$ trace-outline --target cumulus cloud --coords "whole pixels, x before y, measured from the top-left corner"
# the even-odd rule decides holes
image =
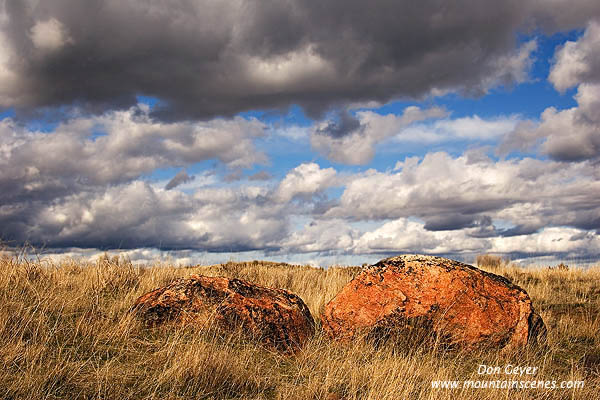
[[[594,83],[600,83],[600,21],[591,21],[587,27],[583,36],[576,41],[568,41],[555,53],[555,63],[552,68],[549,77],[550,82],[554,85],[557,90],[564,91],[583,82]]]
[[[315,127],[311,135],[311,144],[314,149],[330,160],[345,164],[363,165],[372,160],[375,154],[375,145],[398,133],[404,128],[413,123],[432,118],[439,118],[449,115],[446,111],[438,107],[424,109],[414,106],[406,108],[402,115],[389,114],[381,115],[371,111],[361,111],[356,113],[356,117],[345,113],[339,122],[325,121]]]
[[[550,72],[549,79],[557,90],[563,91],[577,85],[576,101],[578,106],[563,110],[550,107],[543,111],[539,121],[522,121],[503,141],[499,148],[499,153],[505,155],[514,150],[526,151],[535,149],[557,160],[566,161],[577,161],[589,159],[599,159],[600,153],[600,23],[593,21],[588,26],[583,36],[575,42],[570,41],[556,51],[555,57],[556,61]]]
[[[558,160],[573,161],[598,158],[600,154],[600,84],[583,84],[578,87],[576,98],[578,102],[578,107],[560,111],[553,108],[546,109],[541,116],[541,122],[530,135],[546,138],[541,147],[542,152]]]
[[[396,171],[382,172],[371,170],[347,179],[345,189],[340,198],[339,203],[326,211],[323,216],[357,221],[366,220],[383,220],[416,217],[423,221],[427,230],[453,230],[466,228],[473,229],[476,236],[486,236],[482,231],[486,226],[486,218],[507,221],[517,230],[499,230],[494,234],[509,235],[521,232],[533,232],[545,226],[568,225],[582,229],[600,229],[600,214],[597,207],[596,193],[600,190],[599,173],[594,165],[588,162],[569,165],[563,163],[531,159],[498,161],[470,153],[454,158],[444,152],[427,154],[422,160],[411,158],[398,165]]]
[[[509,86],[517,83],[521,83],[527,80],[530,69],[534,61],[533,53],[537,50],[537,41],[534,39],[525,43],[511,54],[507,54],[496,59],[497,67],[492,75],[488,76],[484,81],[485,82],[484,89],[500,84]]]
[[[424,109],[414,106],[406,108],[402,115],[388,114],[384,115],[371,111],[359,111],[354,115],[347,113],[337,121],[328,120],[316,125],[311,133],[311,144],[313,148],[330,160],[344,164],[357,165],[364,165],[371,161],[375,155],[377,144],[389,139],[396,142],[426,144],[440,143],[452,141],[489,142],[496,141],[513,131],[521,120],[518,115],[503,116],[492,118],[484,119],[476,115],[451,119],[448,112],[442,108],[436,107]]]
[[[559,91],[578,85],[576,95],[577,107],[559,111],[551,107],[542,112],[540,124],[530,131],[525,130],[525,134],[531,137],[543,138],[541,151],[558,160],[573,161],[589,159],[598,159],[600,155],[600,27],[599,21],[593,21],[588,26],[583,36],[577,42],[568,42],[555,53],[556,62],[551,71],[549,79]]]
[[[436,254],[487,251],[485,240],[470,237],[465,231],[459,230],[454,231],[434,232],[427,230],[423,223],[401,218],[384,224],[373,231],[364,233],[357,241],[355,251],[359,253],[369,253],[412,252]]]
[[[102,0],[79,2],[60,0],[33,1],[3,0],[0,22],[4,57],[0,57],[1,106],[26,110],[75,104],[93,111],[130,107],[139,93],[160,98],[163,106],[154,110],[155,116],[165,119],[192,119],[231,115],[250,109],[283,109],[292,104],[300,104],[311,116],[322,115],[324,111],[357,103],[384,102],[396,98],[417,98],[454,91],[479,94],[496,85],[524,81],[536,46],[534,41],[516,48],[515,33],[541,26],[550,30],[583,24],[599,12],[595,1],[585,1],[585,7],[572,7],[569,2],[554,0],[552,8],[537,0],[455,1],[440,8],[439,1],[397,2],[330,1],[326,3],[302,0],[291,0],[284,2],[253,0],[223,2],[208,0],[177,0],[169,2]],[[574,16],[573,9],[587,11]]]
[[[314,195],[332,186],[336,185],[336,171],[332,168],[328,168],[322,169],[317,163],[304,163],[295,168],[288,173],[279,184],[275,194],[276,198],[281,201],[286,202],[296,197],[310,198]]]
[[[422,253],[446,255],[471,255],[489,252],[532,256],[550,254],[568,256],[593,256],[600,251],[600,235],[580,229],[565,227],[546,227],[537,232],[510,236],[479,237],[473,234],[474,228],[464,228],[452,230],[434,231],[428,230],[423,222],[409,218],[398,218],[361,231],[344,220],[339,219],[311,222],[305,225],[301,229],[290,234],[289,238],[283,242],[283,248],[294,253],[318,253],[324,256],[332,254],[352,254],[365,256],[371,254],[382,256],[397,253]]]
[[[138,180],[82,190],[48,201],[36,200],[25,203],[3,203],[0,207],[0,236],[16,243],[28,242],[48,248],[75,248],[189,250],[219,253],[249,251],[276,254],[362,255],[401,252],[424,252],[438,254],[476,253],[485,251],[542,254],[562,252],[593,254],[598,251],[598,235],[592,231],[600,228],[600,216],[597,205],[600,174],[589,162],[565,164],[557,162],[528,159],[496,162],[475,152],[454,158],[444,153],[429,154],[423,159],[411,158],[399,163],[394,171],[378,172],[373,170],[340,178],[334,168],[322,168],[316,163],[302,164],[292,170],[275,186],[243,184],[235,187],[203,186],[192,192],[169,190]],[[326,207],[318,208],[319,203],[327,200],[325,190],[336,185],[345,185],[342,197]]]
[[[565,227],[548,227],[535,234],[498,238],[494,238],[490,240],[494,252],[505,253],[515,253],[552,254],[559,253],[582,254],[597,254],[600,249],[600,235],[583,230]]]
[[[213,252],[274,251],[280,248],[288,236],[291,216],[304,210],[290,200],[298,197],[307,201],[335,183],[336,171],[330,167],[322,169],[316,164],[300,164],[290,171],[277,187],[241,185],[232,189],[214,186],[201,186],[191,193],[170,189],[190,179],[185,170],[180,171],[163,189],[161,185],[153,185],[137,178],[116,180],[97,185],[76,185],[42,170],[26,171],[33,179],[20,187],[26,192],[34,182],[41,181],[54,183],[54,193],[25,194],[22,199],[7,197],[0,207],[0,239],[16,243],[27,243],[48,248],[86,248],[119,249],[154,248],[165,250],[176,249],[190,249]],[[81,170],[85,171],[85,164],[94,160],[81,158]],[[11,152],[7,145],[2,150]]]
[[[148,108],[142,105],[123,111],[111,112],[95,117],[75,117],[60,124],[50,133],[29,131],[8,118],[0,121],[0,152],[4,155],[0,160],[0,199],[3,205],[23,201],[42,200],[46,201],[90,188],[129,182],[160,167],[184,166],[210,159],[217,159],[232,168],[248,167],[266,161],[266,156],[254,147],[253,140],[264,135],[265,125],[254,119],[235,118],[230,120],[217,119],[206,122],[188,122],[166,123],[154,120],[149,114]]]
[[[295,253],[311,253],[315,252],[322,253],[351,253],[355,251],[355,243],[359,236],[359,231],[351,227],[345,220],[316,220],[306,224],[300,229],[293,232],[286,238],[282,242],[282,248]]]
[[[408,253],[421,252],[432,254],[458,254],[462,253],[473,254],[488,252],[496,253],[535,254],[597,254],[600,249],[600,236],[580,229],[561,227],[551,227],[545,228],[535,233],[508,237],[478,238],[472,236],[468,230],[442,231],[430,231],[425,228],[424,224],[406,219],[399,219],[384,224],[377,229],[363,234],[355,243],[355,251],[360,254],[376,253],[381,254],[388,254],[392,252],[404,252]]]
[[[211,188],[204,188],[191,195],[178,191],[156,189],[144,182],[134,181],[100,190],[80,192],[51,203],[37,203],[29,207],[11,206],[0,208],[3,238],[22,243],[26,241],[37,246],[60,248],[67,247],[119,249],[145,248],[172,249],[198,249],[206,251],[245,251],[259,248],[265,250],[281,236],[285,236],[288,222],[279,204],[268,206],[265,189],[248,187],[238,190]]]

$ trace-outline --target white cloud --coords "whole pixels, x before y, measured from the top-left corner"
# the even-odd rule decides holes
[[[54,18],[51,18],[45,21],[37,21],[30,30],[30,37],[35,47],[39,50],[47,52],[51,51],[55,51],[61,48],[65,45],[72,42],[72,38],[70,38],[65,26],[61,22]]]
[[[453,119],[447,118],[439,120],[429,124],[414,124],[404,129],[395,136],[395,140],[401,142],[428,143],[437,143],[455,140],[486,141],[497,139],[510,132],[514,129],[519,120],[519,116],[513,115],[487,119],[483,119],[476,115],[472,116]]]
[[[92,187],[129,182],[162,167],[182,167],[213,158],[232,168],[242,168],[266,162],[266,156],[255,148],[253,140],[265,134],[265,125],[257,120],[238,117],[228,120],[213,120],[206,122],[189,122],[165,123],[154,121],[148,114],[147,108],[140,106],[124,111],[112,112],[96,117],[76,117],[61,124],[51,133],[31,132],[19,127],[8,118],[0,122],[0,150],[5,156],[0,161],[0,199],[7,203],[24,195],[34,199],[65,195]]]
[[[600,23],[592,20],[587,27],[584,35],[574,42],[570,41],[556,51],[555,56],[556,61],[551,70],[549,79],[558,90],[563,91],[577,85],[576,101],[578,106],[563,110],[550,107],[543,111],[539,121],[522,121],[515,127],[514,131],[507,135],[498,149],[498,153],[506,155],[513,150],[527,151],[535,149],[557,160],[566,161],[597,160],[600,154]]]
[[[539,254],[567,253],[580,254],[598,254],[600,251],[600,235],[583,230],[565,227],[548,227],[535,234],[510,237],[490,238],[491,246],[491,251],[503,253],[513,252]]]
[[[345,220],[316,220],[308,223],[301,229],[293,232],[286,238],[281,241],[281,245],[287,251],[295,253],[326,252],[350,253],[354,251],[355,240],[358,236],[359,232],[351,227]]]
[[[279,201],[286,202],[297,196],[311,197],[315,194],[324,190],[332,186],[336,185],[336,171],[332,168],[321,169],[317,163],[306,163],[300,165],[289,172],[281,182],[278,187],[275,195]]]
[[[290,234],[289,238],[281,243],[286,252],[297,253],[345,254],[364,255],[372,254],[415,253],[444,254],[479,254],[487,252],[497,253],[540,254],[598,254],[600,250],[600,235],[580,229],[564,227],[546,227],[535,233],[505,237],[473,237],[473,227],[454,230],[430,231],[425,228],[425,223],[407,218],[400,218],[388,222],[382,223],[372,229],[360,232],[353,228],[344,220],[312,221],[299,230]]]
[[[553,108],[548,108],[542,113],[540,125],[536,127],[534,135],[545,139],[541,147],[542,152],[557,159],[569,161],[595,158],[600,156],[600,110],[600,84],[595,85],[581,84],[578,88],[578,107],[560,111]]]
[[[427,109],[412,106],[406,108],[401,116],[393,114],[382,115],[369,111],[356,112],[359,124],[357,128],[338,137],[323,132],[332,122],[325,121],[315,127],[311,135],[311,144],[314,149],[330,160],[344,164],[363,165],[372,160],[375,155],[375,145],[398,133],[407,126],[418,121],[433,118],[441,118],[448,114],[445,110],[435,107]]]
[[[515,129],[504,138],[498,149],[498,153],[506,155],[513,150],[528,151],[534,149],[557,160],[566,161],[578,161],[590,159],[597,159],[600,155],[600,84],[593,84],[581,83],[578,88],[575,98],[578,103],[577,107],[561,110],[551,107],[544,110],[541,115],[539,122],[529,121],[523,121],[516,125]]]
[[[395,171],[379,172],[373,170],[341,178],[333,168],[322,168],[315,163],[302,164],[292,170],[274,187],[242,184],[234,188],[202,186],[193,193],[171,190],[139,181],[90,188],[46,202],[4,204],[0,209],[3,233],[15,239],[45,244],[47,248],[91,248],[100,246],[126,250],[136,248],[170,250],[187,249],[221,254],[252,251],[282,255],[317,254],[317,258],[412,252],[440,254],[494,252],[512,252],[542,254],[561,252],[595,254],[599,252],[598,235],[592,231],[600,226],[597,195],[600,190],[600,172],[589,162],[567,164],[529,159],[496,162],[473,152],[454,158],[444,153],[429,154],[421,160],[412,157],[397,164]],[[343,195],[330,206],[320,211],[314,206],[324,199],[317,195],[333,185],[346,185]],[[188,253],[178,253],[177,259],[189,262],[194,258]],[[299,195],[305,200],[300,204],[289,201]],[[296,227],[292,218],[304,222]],[[138,253],[140,260],[149,258]]]
[[[376,145],[390,139],[397,142],[423,144],[429,144],[463,140],[477,142],[495,141],[514,130],[520,119],[519,115],[502,116],[494,118],[484,119],[476,115],[452,119],[448,117],[449,113],[441,108],[435,107],[423,110],[417,107],[412,106],[405,109],[402,115],[389,114],[383,115],[370,111],[356,112],[357,128],[338,137],[323,132],[330,122],[326,121],[316,126],[311,135],[311,143],[313,148],[329,159],[345,164],[358,165],[364,165],[371,161],[375,155]],[[435,119],[431,122],[420,122],[432,119]]]
[[[600,236],[584,230],[562,227],[551,227],[545,228],[534,234],[507,237],[477,238],[470,236],[469,228],[455,231],[440,231],[434,232],[426,230],[423,223],[404,219],[399,219],[384,224],[376,230],[364,233],[357,242],[354,250],[357,254],[403,252],[412,252],[438,254],[482,253],[486,252],[499,253],[542,254],[570,253],[575,254],[597,254],[600,250]]]
[[[27,228],[17,232],[5,231],[19,240],[27,240],[38,244],[43,243],[48,247],[103,247],[123,249],[154,247],[160,249],[196,249],[216,251],[244,251],[255,248],[266,249],[285,235],[288,228],[288,219],[280,204],[269,203],[266,189],[248,186],[237,190],[220,188],[204,188],[191,195],[175,190],[156,189],[144,182],[136,181],[99,190],[84,192],[68,196],[57,202],[36,205],[27,209],[13,209],[13,215],[0,211],[0,219],[18,218]]]
[[[372,170],[347,178],[345,189],[337,205],[325,212],[326,217],[356,220],[384,220],[413,217],[424,220],[428,229],[437,230],[461,229],[467,227],[480,227],[482,217],[489,217],[509,221],[519,229],[533,231],[545,226],[564,224],[587,229],[596,229],[600,227],[600,211],[590,204],[597,204],[596,193],[600,193],[600,174],[592,163],[574,163],[566,166],[562,163],[532,159],[496,161],[470,153],[454,158],[445,153],[429,153],[418,163],[413,157],[398,165],[396,172],[379,172]]]

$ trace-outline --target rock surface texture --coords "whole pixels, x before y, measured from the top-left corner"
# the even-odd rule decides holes
[[[326,305],[322,318],[322,324],[325,331],[331,338],[346,340],[354,338],[361,332],[375,332],[385,327],[388,333],[396,327],[414,325],[415,321],[451,344],[467,345],[488,345],[508,348],[525,345],[545,335],[546,331],[542,319],[534,311],[530,298],[524,290],[503,277],[480,270],[472,266],[444,258],[419,255],[404,255],[383,260],[374,265],[365,268]]]
[[[181,278],[164,287],[152,291],[138,298],[132,309],[149,326],[155,326],[170,321],[183,324],[193,323],[202,326],[215,326],[225,331],[241,329],[243,333],[283,352],[296,351],[314,334],[314,321],[308,308],[301,298],[285,290],[263,287],[240,280],[221,277],[212,277],[193,275],[187,278]]]

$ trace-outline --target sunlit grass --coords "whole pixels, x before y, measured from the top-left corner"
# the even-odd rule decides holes
[[[162,265],[140,267],[116,258],[104,258],[94,264],[68,260],[54,262],[17,257],[0,258],[0,399],[228,399],[430,399],[597,398],[600,392],[600,268],[559,270],[518,268],[505,261],[480,267],[505,276],[528,291],[549,329],[548,344],[511,353],[449,351],[433,346],[374,346],[361,341],[346,345],[329,342],[321,333],[318,318],[324,306],[361,269],[344,267],[318,268],[257,261],[185,268]],[[297,294],[307,303],[317,322],[317,335],[295,356],[282,355],[233,335],[225,336],[213,331],[201,331],[195,327],[146,329],[128,312],[137,296],[173,280],[193,273],[241,278],[261,285],[288,289]],[[482,379],[477,373],[478,364],[501,365],[508,363],[540,367],[535,379],[552,380],[585,380],[584,390],[431,390],[431,380]]]

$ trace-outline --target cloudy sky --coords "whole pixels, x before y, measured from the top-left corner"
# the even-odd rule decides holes
[[[166,257],[186,263],[263,258],[294,262],[360,264],[398,253],[411,252],[469,257],[486,252],[509,254],[512,258],[539,257],[585,260],[600,260],[600,3],[596,0],[425,0],[421,1],[295,0],[0,0],[0,237],[9,248],[31,244],[46,253],[89,257],[104,251],[122,251],[136,261]]]

